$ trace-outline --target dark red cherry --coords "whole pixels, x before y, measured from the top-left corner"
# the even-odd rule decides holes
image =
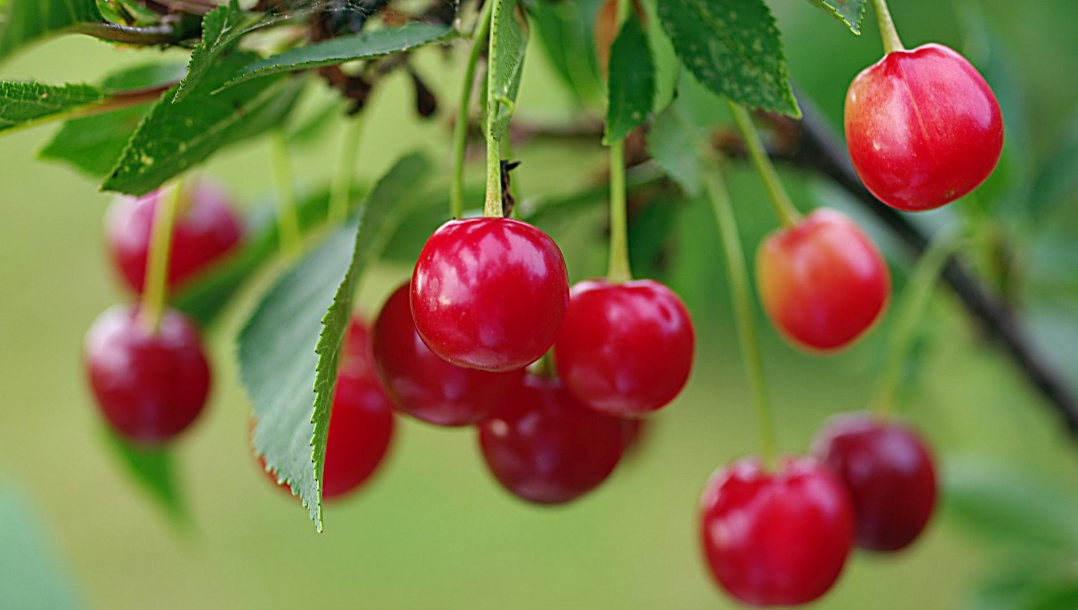
[[[180,286],[219,260],[235,248],[242,236],[242,226],[225,193],[208,183],[199,183],[184,189],[179,202],[170,251],[168,282],[170,290]],[[143,285],[155,210],[164,191],[158,190],[140,198],[120,197],[110,206],[106,218],[107,241],[111,255],[125,282],[133,291],[141,293]]]
[[[211,374],[197,329],[184,315],[174,310],[165,310],[156,334],[152,332],[138,314],[137,308],[117,306],[105,311],[94,323],[88,332],[84,346],[84,359],[89,381],[99,407],[110,425],[123,436],[139,444],[156,445],[170,441],[191,425],[204,408],[210,387]]]
[[[927,44],[912,50],[888,53],[882,60],[860,73],[849,87],[845,108],[845,132],[853,165],[867,188],[884,203],[901,210],[918,211],[940,207],[968,193],[981,184],[994,171],[1002,152],[1004,129],[1000,106],[986,81],[966,59],[952,49],[936,44]]]
[[[933,513],[937,497],[937,480],[933,458],[925,443],[915,431],[896,422],[877,419],[866,413],[836,416],[825,425],[814,446],[814,454],[843,480],[853,499],[857,520],[857,544],[864,549],[883,552],[897,551],[911,544],[924,529]]]
[[[486,463],[498,481],[512,493],[528,501],[543,504],[557,504],[574,500],[593,489],[609,476],[617,464],[624,450],[625,430],[622,420],[601,414],[582,405],[555,379],[527,375],[507,398],[503,409],[479,426],[479,441]]]
[[[792,227],[778,230],[765,239],[757,253],[757,275],[762,303],[770,319],[786,339],[799,346],[810,350],[831,351],[845,348],[867,331],[879,317],[888,302],[891,288],[889,270],[877,248],[852,220],[840,212],[824,208],[814,212]]]
[[[746,458],[716,472],[708,483],[702,498],[701,534],[704,552],[711,572],[723,589],[740,601],[753,606],[786,606],[804,604],[817,599],[829,590],[840,575],[853,542],[854,518],[852,502],[840,480],[826,468],[811,458],[787,458],[776,473],[767,472],[757,458]]]
[[[532,225],[506,218],[475,218],[447,222],[431,236],[421,252],[413,274],[410,300],[415,326],[429,348],[444,359],[459,365],[491,371],[519,370],[539,359],[554,343],[568,304],[567,272],[561,252],[550,237]]]
[[[346,376],[354,378],[375,378],[377,374],[374,359],[371,332],[366,325],[358,316],[354,316],[351,320],[344,336],[338,363],[338,376]]]
[[[638,417],[657,410],[669,403],[680,393],[688,378],[693,360],[694,334],[691,317],[679,297],[666,286],[651,280],[641,280],[618,284],[600,278],[575,284],[570,294],[570,304],[555,347],[555,362],[559,376],[569,391],[585,404],[602,412],[619,417]]]
[[[375,360],[380,378],[395,406],[401,411],[419,419],[439,426],[462,426],[476,424],[490,416],[502,406],[509,391],[519,383],[524,373],[523,369],[501,373],[491,372],[457,366],[437,356],[424,344],[414,325],[409,303],[409,285],[406,283],[393,293],[384,306],[373,329],[373,345]]]
[[[357,489],[369,480],[383,462],[390,446],[393,435],[394,425],[391,402],[376,378],[367,376],[358,378],[341,375],[337,380],[331,411],[324,469],[323,498],[330,499],[340,497]]]

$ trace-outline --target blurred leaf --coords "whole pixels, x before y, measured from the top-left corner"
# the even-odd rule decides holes
[[[1053,150],[1034,178],[1029,194],[1028,206],[1029,212],[1038,220],[1044,221],[1058,206],[1078,200],[1078,120],[1074,120],[1063,133]]]
[[[860,35],[860,25],[863,19],[865,12],[865,0],[809,0],[809,2],[827,12],[848,26],[851,31],[855,34]]]
[[[634,13],[630,12],[611,48],[609,71],[608,102],[604,143],[620,140],[645,121],[654,105],[655,93],[655,68],[647,37],[639,20]]]
[[[372,31],[353,36],[335,38],[289,50],[262,60],[255,61],[242,69],[224,87],[229,88],[249,80],[270,75],[374,58],[405,51],[428,44],[447,41],[459,37],[459,33],[445,25],[416,22],[404,26]]]
[[[521,81],[524,59],[528,38],[528,25],[523,13],[518,7],[516,0],[488,0],[496,3],[493,9],[493,22],[490,36],[493,53],[488,60],[488,84],[486,109],[488,113],[491,107],[496,109],[493,117],[487,117],[487,129],[492,139],[499,140],[508,128]]]
[[[321,482],[330,409],[340,344],[352,313],[353,290],[382,232],[391,231],[390,221],[403,212],[410,195],[414,195],[432,170],[431,164],[420,155],[409,155],[402,159],[377,184],[356,218],[332,234],[321,246],[304,257],[267,292],[240,333],[237,350],[242,381],[252,401],[256,421],[254,438],[257,454],[264,456],[269,467],[299,495],[319,530],[322,526]]]
[[[653,276],[660,272],[660,260],[666,245],[670,243],[680,207],[680,201],[667,198],[659,198],[640,208],[631,208],[628,223],[631,268],[637,276]]]
[[[287,134],[287,139],[290,144],[300,146],[310,145],[320,141],[319,137],[329,126],[335,117],[344,116],[347,106],[340,98],[334,98]]]
[[[644,8],[645,19],[644,23],[655,66],[655,76],[656,88],[653,112],[659,113],[665,110],[675,99],[680,72],[680,64],[673,46],[660,25],[655,0],[641,0],[640,5]]]
[[[714,92],[751,108],[760,108],[800,118],[800,112],[790,86],[779,32],[768,8],[762,0],[658,0],[659,17],[683,65],[691,71],[701,83]]]
[[[596,102],[601,95],[601,86],[598,66],[596,62],[594,36],[591,26],[602,0],[580,0],[572,2],[553,2],[539,0],[528,4],[528,11],[539,41],[556,73],[573,94],[584,104]]]
[[[945,469],[945,504],[950,513],[963,524],[989,540],[1049,552],[1078,553],[1078,502],[1054,489],[1029,472],[1021,472],[980,459],[949,460]]]
[[[170,91],[152,109],[133,136],[114,170],[101,188],[133,195],[143,195],[208,158],[220,149],[280,126],[291,110],[302,89],[303,81],[281,77],[269,78],[235,87],[216,95],[209,94],[254,58],[251,54],[236,52],[224,56],[216,69],[181,101],[172,103]]]
[[[229,0],[228,4],[212,10],[202,19],[202,40],[191,53],[187,75],[180,84],[173,97],[173,102],[179,102],[198,84],[215,65],[221,54],[233,48],[245,31],[242,26],[245,17],[236,0]]]
[[[0,23],[0,60],[5,59],[18,49],[48,35],[61,32],[81,23],[101,22],[105,19],[98,10],[94,0],[7,0],[6,5],[7,11]]]
[[[1007,556],[1004,563],[1005,567],[991,573],[974,588],[970,606],[972,610],[1072,610],[1078,607],[1078,578],[1066,564],[1048,562],[1025,556],[1013,557]]]
[[[84,84],[74,84],[59,86],[44,85],[36,82],[0,82],[0,132],[31,126],[47,120],[56,120],[109,98],[108,94],[100,88]]]
[[[691,197],[699,196],[703,186],[703,168],[701,158],[701,149],[704,145],[704,132],[694,121],[684,99],[678,99],[652,122],[648,135],[648,152],[663,171],[674,180],[685,193]]]
[[[101,88],[111,93],[116,93],[136,89],[150,88],[172,84],[182,78],[185,72],[185,66],[182,62],[172,61],[162,61],[135,65],[112,73],[105,77],[100,84]]]
[[[182,496],[173,458],[175,453],[172,447],[143,447],[132,444],[110,430],[105,430],[106,441],[129,474],[166,512],[179,526],[189,524],[190,515]]]
[[[38,522],[37,517],[46,513],[26,504],[24,494],[18,494],[6,485],[0,485],[0,608],[9,609],[71,610],[80,607],[74,595],[71,577],[60,568],[45,532]]]

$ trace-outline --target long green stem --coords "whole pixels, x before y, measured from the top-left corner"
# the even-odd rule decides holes
[[[734,211],[717,163],[712,163],[707,169],[707,191],[717,219],[720,236],[728,268],[732,302],[735,311],[741,351],[752,394],[760,429],[762,457],[766,465],[770,465],[774,459],[776,445],[772,412],[757,337],[748,274]]]
[[[887,355],[873,400],[873,410],[881,417],[888,417],[893,410],[895,395],[902,376],[902,370],[908,355],[918,323],[922,318],[934,289],[948,261],[963,242],[959,232],[945,234],[935,238],[919,259],[902,296]]]
[[[873,5],[877,20],[885,53],[890,53],[896,51],[901,51],[905,49],[899,36],[895,25],[891,16],[886,0],[872,0]]]
[[[632,278],[629,256],[627,216],[627,198],[624,141],[618,140],[610,143],[610,233],[608,278],[615,283],[629,282]]]
[[[453,136],[453,170],[450,194],[450,213],[453,218],[461,218],[464,210],[464,179],[468,129],[471,100],[478,60],[482,52],[490,28],[493,0],[487,0],[477,20],[472,36],[472,47],[468,55]]]
[[[777,173],[764,147],[762,139],[749,114],[744,107],[728,99],[726,100],[755,168],[763,181],[770,200],[781,222],[786,226],[794,226],[801,218],[800,213],[796,210]]]
[[[362,116],[357,115],[351,118],[343,135],[342,147],[338,159],[338,165],[331,184],[329,212],[329,220],[331,224],[338,224],[344,221],[347,217],[351,195],[352,182],[358,155],[362,132],[363,122]]]
[[[183,182],[177,183],[158,192],[158,201],[154,212],[149,253],[148,253],[140,311],[140,316],[149,331],[155,334],[159,329],[167,298],[167,286],[171,244],[177,209],[183,196]]]
[[[282,130],[276,128],[270,136],[270,162],[272,176],[277,193],[278,209],[277,220],[278,224],[279,242],[285,252],[290,256],[296,256],[300,250],[300,228],[295,197],[293,177],[289,160],[286,138]]]
[[[493,66],[488,66],[487,75],[486,98],[486,126],[487,162],[486,166],[487,176],[486,194],[484,206],[484,217],[504,217],[504,212],[501,173],[501,162],[498,139],[493,136],[494,128],[502,101],[496,95],[494,79],[492,78]],[[498,37],[494,25],[499,17],[498,0],[485,0],[492,5],[490,16],[490,27],[488,49],[488,62],[493,63],[497,57]]]

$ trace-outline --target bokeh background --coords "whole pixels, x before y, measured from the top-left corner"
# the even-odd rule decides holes
[[[729,310],[722,259],[707,206],[684,203],[667,242],[663,277],[684,295],[698,321],[699,355],[687,391],[649,427],[644,443],[599,491],[570,506],[550,509],[525,505],[502,491],[484,469],[472,431],[445,431],[402,420],[389,462],[374,483],[357,496],[326,508],[326,531],[318,535],[298,502],[270,486],[251,456],[248,440],[249,403],[236,378],[233,337],[272,271],[255,281],[209,334],[216,376],[211,405],[178,447],[179,473],[192,524],[178,528],[119,464],[84,384],[80,353],[83,334],[95,317],[114,302],[128,300],[106,262],[100,225],[111,196],[68,167],[37,161],[34,154],[55,129],[53,125],[0,139],[0,608],[243,608],[352,607],[378,609],[708,609],[734,607],[707,578],[697,547],[696,510],[700,489],[714,468],[757,450],[757,436]],[[904,414],[934,442],[957,491],[917,546],[892,558],[855,554],[841,582],[818,606],[831,609],[1077,608],[1078,554],[1078,441],[1067,437],[1043,402],[999,350],[987,345],[951,294],[941,291],[921,327],[916,370],[903,392]],[[1071,0],[902,0],[891,7],[907,46],[935,40],[962,50],[976,63],[1003,60],[1020,115],[1008,116],[1008,146],[1022,141],[1021,158],[1035,167],[1050,155],[1078,117],[1078,4]],[[893,318],[889,316],[870,337],[842,356],[820,359],[794,352],[762,323],[763,348],[784,452],[803,452],[827,415],[867,405]],[[449,55],[425,51],[417,65],[443,105],[431,122],[413,116],[410,83],[402,73],[384,84],[368,109],[359,174],[371,182],[404,152],[419,149],[448,164],[448,118],[459,86],[462,46]],[[783,34],[792,76],[838,126],[848,81],[882,52],[871,14],[859,39],[804,1],[772,1]],[[1045,224],[1019,250],[1032,269],[1045,261],[1056,284],[1031,287],[1019,310],[1063,373],[1078,377],[1078,214],[1073,190]],[[118,50],[88,38],[70,37],[38,45],[1,69],[0,77],[56,83],[90,81],[156,54]],[[524,197],[569,191],[602,172],[606,160],[597,144],[533,144],[516,151],[524,163],[515,175]],[[216,156],[205,169],[252,209],[270,193],[266,144],[254,141]],[[558,122],[577,110],[533,41],[516,115],[522,120]],[[574,279],[603,271],[602,210],[550,228],[564,245]],[[730,179],[747,245],[752,247],[774,223],[757,178],[742,167]],[[338,144],[339,124],[293,157],[300,186],[324,185]],[[410,269],[400,263],[373,267],[361,287],[361,311],[370,316]],[[783,171],[801,208],[828,203],[858,214],[841,193],[815,177]],[[858,215],[888,253],[900,286],[911,261],[885,229]],[[1021,596],[1028,586],[1050,588],[1064,582],[1055,606],[1030,606]],[[936,226],[962,219],[952,209],[918,220]]]

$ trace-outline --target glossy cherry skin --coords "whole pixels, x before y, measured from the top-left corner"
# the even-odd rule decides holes
[[[491,372],[454,365],[433,353],[422,340],[415,328],[409,303],[409,285],[405,284],[392,294],[384,306],[373,329],[373,345],[375,360],[381,381],[398,410],[432,424],[442,426],[462,426],[478,424],[502,407],[509,391],[519,383],[524,374],[524,369],[506,372]]]
[[[901,210],[918,211],[940,207],[972,191],[992,173],[1001,155],[1004,137],[1002,114],[996,98],[985,80],[968,61],[952,49],[936,44],[927,44],[912,50],[892,52],[857,76],[848,90],[845,108],[845,133],[853,165],[867,188],[884,203]]]
[[[755,606],[789,606],[810,603],[828,591],[841,573],[852,545],[855,525],[852,501],[840,480],[826,468],[811,458],[786,458],[777,473],[768,473],[756,458],[746,458],[719,470],[711,478],[702,497],[701,533],[704,553],[711,572],[723,589],[741,602]]]
[[[116,306],[106,311],[93,323],[85,339],[84,360],[90,385],[99,408],[113,429],[131,441],[145,445],[160,445],[175,438],[195,421],[205,406],[211,383],[211,373],[197,329],[184,315],[174,310],[165,310],[157,333],[152,333],[136,308]]]
[[[919,536],[931,518],[937,501],[937,478],[933,457],[922,438],[913,430],[896,422],[880,420],[866,413],[832,417],[814,443],[814,454],[843,480],[853,499],[857,521],[857,545],[870,551],[891,552],[905,548]]]
[[[694,332],[691,316],[679,297],[666,286],[651,280],[640,280],[618,284],[600,279],[580,282],[570,292],[570,304],[554,350],[557,370],[567,389],[583,403],[606,414],[622,417],[637,417],[656,411],[670,402],[680,393],[690,375],[694,350]]]
[[[415,326],[428,347],[442,358],[459,365],[491,371],[519,370],[539,359],[554,343],[569,303],[566,266],[560,250],[550,237],[532,225],[506,218],[475,218],[447,222],[431,236],[421,252],[413,274],[410,300]]]
[[[626,431],[622,420],[601,414],[582,405],[555,379],[527,375],[508,397],[503,409],[479,426],[479,443],[488,467],[502,486],[520,498],[539,504],[560,504],[576,499],[595,488],[611,474],[623,454]]]
[[[199,183],[186,190],[181,196],[171,244],[168,277],[169,288],[174,289],[206,269],[233,250],[242,238],[243,228],[225,193],[207,183]],[[155,191],[140,198],[120,197],[110,207],[106,216],[106,236],[111,256],[125,283],[138,294],[142,291],[155,211],[163,191]]]
[[[837,211],[825,208],[815,211],[795,226],[775,231],[762,242],[757,254],[757,276],[762,304],[770,319],[787,340],[805,349],[820,351],[835,351],[846,347],[866,332],[880,316],[889,299],[891,287],[889,270],[878,249],[850,219]]]

